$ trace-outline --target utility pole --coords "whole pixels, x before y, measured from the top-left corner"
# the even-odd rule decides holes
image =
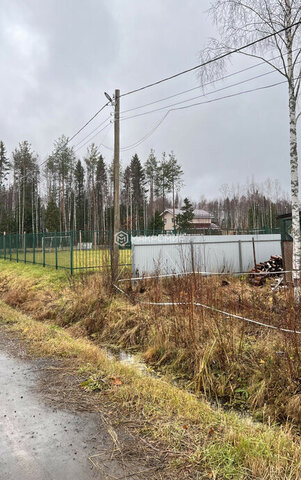
[[[120,161],[120,90],[116,88],[115,92],[114,113],[114,214],[113,241],[113,247],[112,270],[112,282],[116,281],[118,277],[119,255],[119,246],[116,240],[116,236],[120,229],[120,212],[119,183]]]

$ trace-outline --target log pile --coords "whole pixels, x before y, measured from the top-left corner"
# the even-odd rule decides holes
[[[267,278],[271,277],[276,278],[283,274],[274,272],[283,272],[283,265],[282,256],[278,255],[274,255],[270,257],[270,260],[256,264],[256,267],[249,271],[248,278],[249,283],[256,286],[260,286],[264,284]]]

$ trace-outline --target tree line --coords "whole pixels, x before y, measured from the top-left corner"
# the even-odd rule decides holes
[[[82,158],[77,158],[73,148],[68,145],[67,138],[62,136],[55,142],[51,153],[42,167],[39,166],[39,158],[27,141],[22,141],[9,157],[4,144],[0,140],[0,231],[9,233],[38,232],[46,231],[95,230],[104,233],[112,229],[114,212],[113,207],[113,161],[107,163],[95,144],[91,144]],[[183,185],[183,170],[174,153],[163,153],[159,158],[152,149],[143,163],[136,153],[121,172],[120,199],[121,228],[132,231],[150,230],[159,231],[163,229],[163,221],[160,214],[167,208],[172,208],[176,219],[175,209],[183,207],[180,192]],[[289,202],[277,182],[268,181],[262,186],[253,183],[246,188],[222,186],[220,199],[210,200],[202,197],[199,203],[193,202],[194,208],[203,208],[215,216],[213,221],[223,228],[236,229],[275,227],[277,214],[289,211]]]
[[[278,180],[268,179],[260,184],[253,181],[244,185],[233,185],[223,184],[220,188],[220,194],[219,198],[208,200],[203,196],[196,206],[205,210],[214,215],[214,221],[223,229],[237,230],[260,229],[266,228],[271,229],[277,228],[278,224],[277,217],[280,214],[289,213],[291,209],[290,199],[282,189]]]
[[[112,229],[114,213],[113,208],[113,161],[107,163],[95,144],[91,144],[82,158],[77,158],[73,148],[69,146],[66,136],[61,136],[54,144],[53,149],[43,167],[39,167],[39,158],[27,141],[21,142],[9,158],[3,141],[0,142],[0,231],[16,233],[49,231],[92,230],[104,232]],[[168,207],[178,208],[179,190],[182,184],[183,171],[174,153],[164,153],[158,158],[152,150],[143,164],[137,154],[133,155],[128,164],[120,174],[120,193],[121,203],[120,207],[121,227],[128,230],[141,230],[162,228],[161,211]]]

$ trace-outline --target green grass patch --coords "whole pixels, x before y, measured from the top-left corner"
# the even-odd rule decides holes
[[[44,267],[40,265],[27,264],[14,262],[7,260],[0,259],[0,273],[1,277],[7,276],[20,282],[23,280],[33,282],[42,289],[45,287],[51,287],[55,289],[61,288],[63,286],[68,284],[70,279],[70,275],[67,270],[59,269],[57,270]]]

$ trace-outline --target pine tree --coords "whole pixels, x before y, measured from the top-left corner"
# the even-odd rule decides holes
[[[136,154],[131,158],[130,169],[131,173],[132,193],[132,200],[134,212],[136,230],[140,229],[141,222],[143,218],[143,214],[145,198],[145,188],[144,190],[145,182],[145,174],[142,166],[137,154]]]
[[[105,215],[105,210],[107,205],[108,191],[108,184],[107,171],[105,163],[102,155],[99,155],[97,162],[96,169],[96,202],[98,214],[100,230],[104,233],[106,228]]]
[[[169,155],[168,167],[167,172],[171,187],[172,197],[173,217],[175,220],[175,192],[179,192],[178,191],[183,184],[182,180],[183,172],[183,171],[176,158],[173,152],[173,150]],[[174,224],[174,229],[175,227],[175,222]]]
[[[87,178],[89,205],[89,226],[92,226],[93,231],[97,230],[97,223],[98,217],[97,219],[96,198],[96,176],[97,166],[99,158],[99,154],[97,146],[93,142],[89,148],[88,148],[86,157],[84,159],[86,164],[87,174]]]
[[[166,195],[171,192],[171,187],[170,174],[169,176],[170,171],[169,169],[170,167],[169,163],[166,158],[166,154],[167,153],[163,152],[162,157],[162,159],[158,166],[157,170],[156,183],[156,189],[155,189],[157,196],[162,198],[162,210],[165,211]]]
[[[5,211],[5,202],[6,198],[5,191],[5,181],[6,181],[10,166],[10,163],[6,155],[6,149],[4,145],[3,141],[0,141],[0,221],[1,229],[7,231],[7,228],[4,227],[7,223],[7,217]]]
[[[145,164],[145,174],[147,181],[149,185],[150,197],[149,195],[150,209],[150,214],[152,218],[154,214],[154,201],[155,185],[156,179],[158,175],[158,165],[156,157],[153,149],[152,148],[149,156]]]
[[[59,209],[54,199],[52,198],[51,197],[47,204],[47,206],[45,212],[45,225],[46,229],[50,232],[54,232],[59,230],[60,222],[60,216]]]
[[[84,183],[85,177],[84,169],[80,160],[78,160],[75,167],[74,172],[74,192],[75,214],[74,229],[79,230],[83,230],[85,226],[84,220],[85,198],[85,187]]]
[[[19,143],[19,147],[14,150],[13,155],[14,180],[15,200],[16,209],[15,214],[17,221],[19,234],[21,234],[25,231],[30,232],[35,230],[35,223],[38,221],[35,218],[35,203],[37,200],[37,179],[38,175],[37,156],[32,152],[30,142],[24,141]]]
[[[132,179],[131,170],[130,166],[127,166],[124,171],[123,179],[123,183],[121,193],[121,200],[122,202],[125,206],[125,228],[132,231],[132,199],[133,195],[132,186]]]
[[[72,147],[68,147],[68,139],[63,135],[55,142],[53,151],[47,162],[47,167],[48,169],[56,180],[58,185],[58,191],[60,215],[60,231],[66,231],[71,229],[71,216],[72,204],[73,188],[72,190],[73,172],[75,159],[75,155]]]
[[[158,210],[156,210],[153,217],[151,219],[148,226],[149,230],[150,230],[154,233],[160,233],[163,231],[164,227],[164,222],[162,216]]]
[[[10,163],[7,157],[6,149],[4,144],[3,141],[0,141],[0,191],[3,187],[6,179],[10,168]]]
[[[181,208],[181,213],[177,215],[176,220],[178,227],[181,231],[185,231],[189,230],[192,226],[192,221],[194,216],[193,211],[194,209],[192,204],[187,197],[184,200],[184,204]]]

